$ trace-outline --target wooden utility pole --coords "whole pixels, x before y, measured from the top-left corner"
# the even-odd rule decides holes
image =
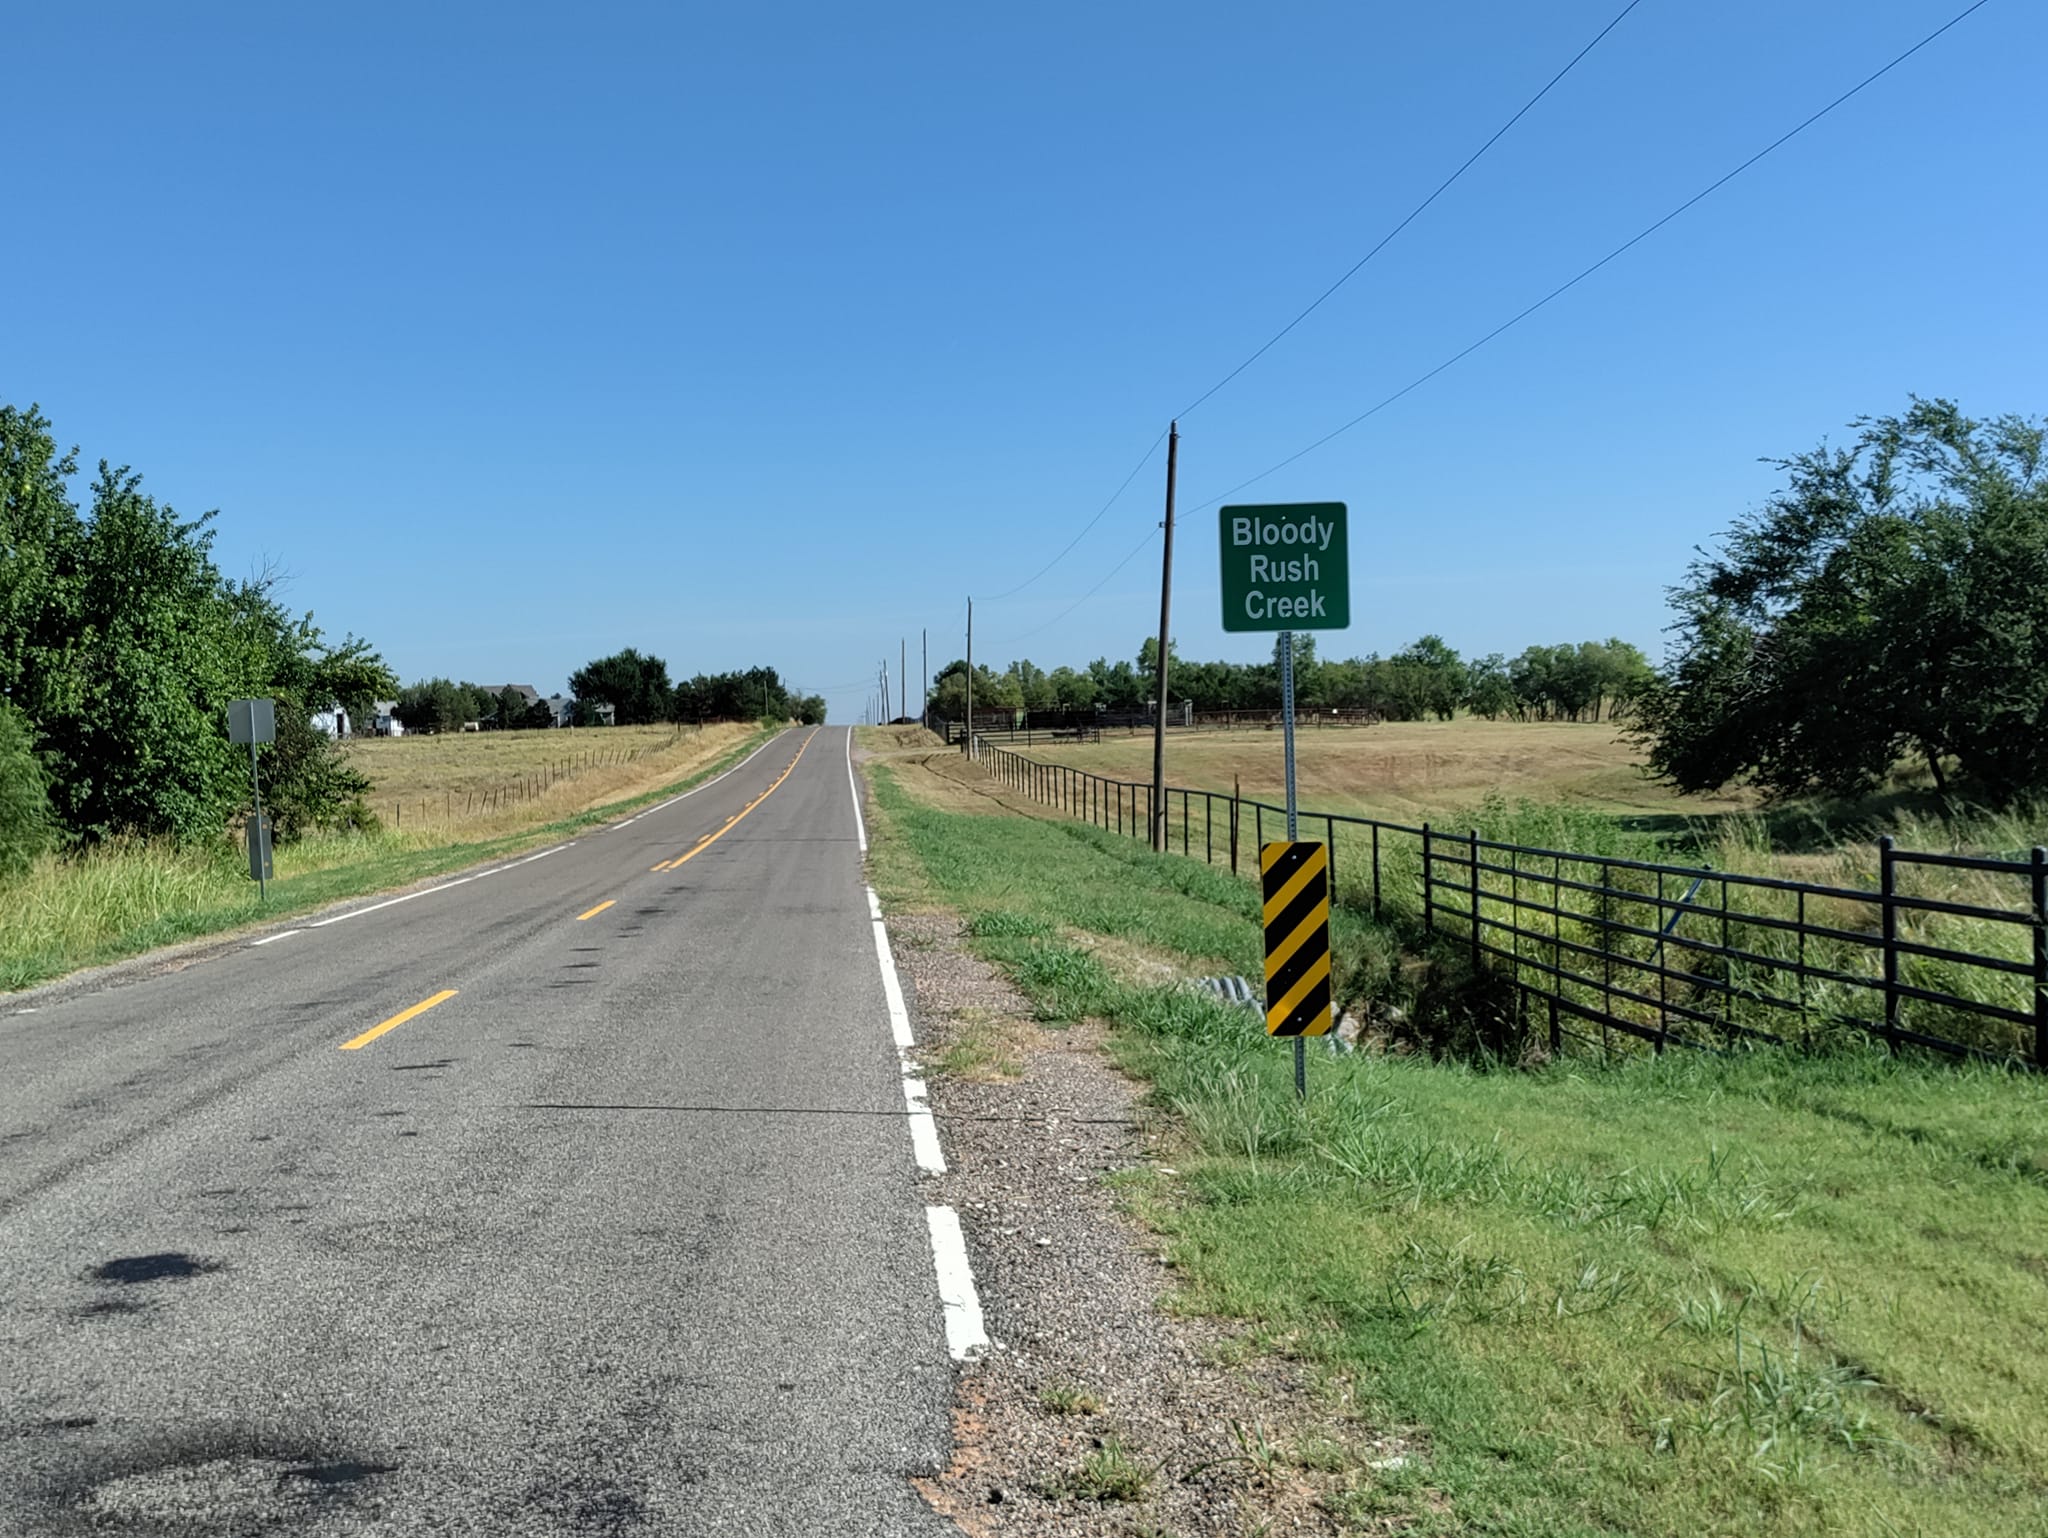
[[[1167,820],[1164,767],[1164,745],[1169,679],[1170,613],[1178,434],[1176,421],[1170,425],[1166,484],[1160,615],[1156,660],[1157,678],[1151,806],[1151,848],[1163,852],[1167,845]]]
[[[973,621],[971,595],[967,601],[966,660],[966,727],[964,751],[972,758],[973,681],[972,625]]]
[[[907,698],[907,637],[899,639],[898,718],[908,719]]]
[[[930,680],[928,650],[928,629],[921,629],[921,725],[929,731],[929,711],[931,685]]]

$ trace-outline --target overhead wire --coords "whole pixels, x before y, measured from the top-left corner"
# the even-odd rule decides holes
[[[1176,415],[1176,419],[1188,415],[1239,376],[1354,277],[1475,164],[1614,30],[1643,0],[1631,0],[1555,74],[1461,164],[1349,268],[1275,334]],[[1002,601],[1028,589],[1066,558],[1113,507],[1152,458],[1168,434],[1162,430],[1113,494],[1064,547],[1031,577],[1001,593],[982,595],[984,602]]]
[[[1013,646],[1038,635],[1058,624],[1091,598],[1158,537],[1160,530],[1156,525],[1123,558],[1107,571],[1097,583],[1052,619],[1020,635],[1010,638],[1007,644]]]
[[[1586,44],[1476,150],[1334,282],[1257,349],[1175,415],[1183,419],[1234,380],[1343,287],[1451,187],[1556,86],[1642,2],[1631,0]]]
[[[1664,227],[1886,75],[1991,1],[1976,1],[1719,178],[1620,245],[1449,358],[1323,436],[1218,495],[1189,505],[1191,512],[1215,506],[1313,452],[1368,420],[1524,321]]]
[[[982,595],[984,602],[998,601],[1014,596],[1040,579],[1070,553],[1120,498],[1140,472],[1145,468],[1169,434],[1163,429],[1149,446],[1140,460],[1127,475],[1111,496],[1065,547],[1031,577],[1002,593]]]

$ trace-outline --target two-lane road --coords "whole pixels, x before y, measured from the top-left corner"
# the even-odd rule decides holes
[[[896,1049],[862,873],[844,730],[786,733],[725,779],[641,818],[491,871],[118,984],[0,1003],[0,1533],[877,1534],[943,1532],[906,1480],[944,1462],[952,1375]]]

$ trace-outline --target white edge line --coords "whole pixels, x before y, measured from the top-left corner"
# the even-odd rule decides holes
[[[957,1213],[948,1205],[931,1205],[926,1210],[949,1352],[955,1361],[967,1362],[980,1358],[989,1345],[984,1319],[965,1248],[964,1235]]]
[[[951,1206],[930,1205],[926,1212],[949,1354],[957,1362],[975,1361],[987,1351],[988,1338],[958,1216]],[[877,894],[870,884],[864,885],[893,1039],[898,1049],[912,1148],[917,1165],[924,1174],[943,1175],[947,1168],[927,1098],[927,1087],[907,1053],[914,1047],[914,1038]],[[847,730],[847,771],[860,853],[867,854],[868,843],[851,754],[853,731]]]
[[[859,850],[864,857],[869,848],[860,801],[860,794],[851,756],[853,741],[853,728],[849,726],[847,730],[847,742],[846,763],[856,825]]]
[[[574,846],[578,841],[572,840],[518,860],[450,880],[425,889],[321,919],[310,921],[304,928],[324,927],[440,892],[541,859]]]
[[[254,940],[249,943],[252,947],[266,945],[302,933],[303,929],[297,928],[289,929]]]

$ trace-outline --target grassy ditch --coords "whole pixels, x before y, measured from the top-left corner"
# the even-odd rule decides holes
[[[397,887],[531,847],[678,792],[721,772],[760,746],[773,732],[763,728],[710,739],[693,759],[670,759],[660,783],[599,805],[564,805],[567,790],[529,802],[523,821],[510,813],[466,826],[458,821],[366,833],[319,835],[278,851],[267,903],[261,902],[239,850],[136,842],[112,844],[74,857],[45,857],[23,881],[0,886],[0,990],[13,990],[155,948],[309,910],[340,899]]]
[[[1251,971],[1258,946],[1246,883],[1082,825],[928,804],[883,765],[872,770],[877,808],[876,881],[889,905],[959,910],[977,949],[1006,968],[1046,1021],[1100,1017],[1186,1145],[1167,1174],[1132,1181],[1132,1202],[1168,1238],[1182,1284],[1174,1306],[1240,1320],[1256,1344],[1300,1358],[1349,1392],[1362,1418],[1410,1434],[1422,1453],[1400,1467],[1353,1467],[1326,1505],[1355,1532],[1553,1534],[2048,1534],[2048,1160],[2048,1084],[1996,1070],[1915,1065],[1871,1052],[1684,1057],[1487,1072],[1420,1058],[1312,1053],[1308,1105],[1295,1104],[1287,1049],[1260,1036],[1254,1018],[1169,981],[1163,969]],[[1354,931],[1360,973],[1397,974],[1391,940]]]

